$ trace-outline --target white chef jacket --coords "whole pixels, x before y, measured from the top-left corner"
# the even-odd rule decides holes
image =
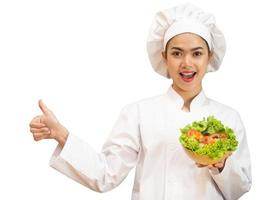
[[[132,168],[136,167],[134,184],[132,194],[132,200],[219,200],[223,199],[232,200],[237,199],[249,190],[252,182],[250,156],[244,127],[238,113],[233,109],[227,106],[206,97],[203,90],[191,101],[190,112],[186,112],[181,109],[183,105],[183,98],[170,86],[168,90],[165,94],[143,99],[133,103],[127,104],[122,110],[107,140],[103,146],[101,153],[95,152],[87,143],[70,133],[63,148],[58,145],[52,156],[49,165],[74,180],[91,189],[100,192],[108,191],[119,185],[124,179]],[[178,139],[181,133],[179,129],[196,120],[200,120],[210,115],[212,115],[222,121],[222,123],[234,129],[239,142],[238,149],[227,160],[224,168],[221,173],[217,170],[211,170],[207,168],[198,168],[195,163],[184,152]]]

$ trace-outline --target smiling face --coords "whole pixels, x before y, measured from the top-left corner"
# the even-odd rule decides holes
[[[178,92],[188,92],[197,93],[201,91],[202,87],[202,80],[207,70],[208,65],[211,57],[206,41],[199,36],[195,34],[191,33],[183,33],[176,36],[169,40],[166,46],[166,51],[162,52],[162,56],[163,56],[167,65],[167,69],[169,74],[173,81],[173,88]]]

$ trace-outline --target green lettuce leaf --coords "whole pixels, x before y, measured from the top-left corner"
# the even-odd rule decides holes
[[[203,155],[207,155],[209,158],[214,159],[218,159],[224,156],[226,152],[230,151],[234,151],[237,149],[238,143],[234,132],[233,129],[223,125],[221,121],[217,119],[213,116],[208,116],[207,118],[203,118],[203,120],[199,121],[195,121],[190,124],[186,125],[185,127],[180,129],[181,133],[179,140],[184,147],[198,154]],[[227,135],[227,139],[219,140],[212,144],[201,144],[198,140],[193,137],[189,137],[188,138],[187,133],[191,128],[200,132],[204,135],[211,135],[215,133],[224,133]]]

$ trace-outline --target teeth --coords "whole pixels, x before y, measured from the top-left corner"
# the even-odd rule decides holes
[[[192,78],[195,74],[195,72],[191,72],[193,73],[180,73],[183,77],[188,78]]]

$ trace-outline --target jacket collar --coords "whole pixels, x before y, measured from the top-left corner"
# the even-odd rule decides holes
[[[190,105],[190,112],[207,104],[208,104],[208,99],[205,94],[203,90],[203,88],[197,96],[195,96]],[[178,93],[173,89],[172,85],[168,88],[167,93],[167,95],[171,100],[172,101],[176,104],[178,108],[182,109],[183,105],[184,105],[184,101],[182,97],[181,97],[179,93]]]

